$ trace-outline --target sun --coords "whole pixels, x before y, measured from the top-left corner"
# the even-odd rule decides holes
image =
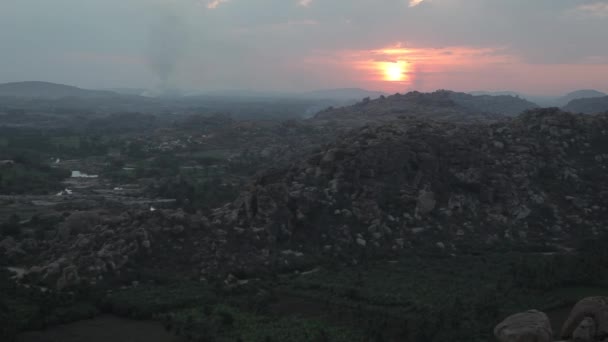
[[[384,79],[387,81],[397,82],[400,81],[405,81],[407,78],[408,64],[404,61],[398,61],[396,62],[386,62],[382,63],[382,67],[384,74]]]

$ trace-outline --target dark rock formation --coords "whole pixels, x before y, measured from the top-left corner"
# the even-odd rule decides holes
[[[604,297],[590,297],[582,300],[576,304],[567,320],[564,324],[561,334],[562,339],[571,339],[575,341],[602,341],[608,338],[608,298]]]
[[[244,231],[252,241],[264,242],[267,246],[333,256],[355,256],[361,253],[397,253],[404,250],[436,247],[440,241],[447,251],[457,252],[461,246],[484,248],[511,243],[520,245],[541,244],[564,247],[578,238],[595,235],[604,231],[608,213],[605,204],[608,197],[608,116],[574,115],[550,109],[531,111],[509,122],[465,125],[403,119],[380,125],[369,125],[354,131],[335,143],[325,146],[301,162],[287,168],[264,173],[231,205],[216,212],[215,220],[229,230]]]
[[[495,327],[494,334],[500,342],[552,342],[552,331],[549,319],[545,313],[535,310],[525,312],[513,315],[507,318]]]

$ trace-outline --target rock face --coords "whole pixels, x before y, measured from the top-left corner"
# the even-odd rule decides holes
[[[429,247],[436,249],[437,243],[442,241],[445,253],[458,252],[460,246],[491,248],[496,244],[549,244],[565,248],[573,238],[597,235],[606,230],[608,191],[608,115],[588,116],[570,114],[551,109],[528,112],[513,120],[492,124],[472,124],[464,125],[404,119],[380,125],[370,125],[354,130],[334,143],[321,148],[304,160],[289,167],[264,173],[233,203],[217,211],[213,220],[226,227],[238,227],[257,244],[265,243],[267,247],[300,250],[310,255],[345,256],[351,260],[363,249],[379,253],[398,253],[404,250]]]
[[[602,341],[608,337],[608,297],[590,297],[582,300],[576,304],[563,326],[561,334],[562,339],[571,339],[575,341]]]
[[[552,332],[550,322],[546,314],[536,310],[532,310],[526,312],[513,315],[507,318],[495,327],[494,334],[500,342],[552,342]]]

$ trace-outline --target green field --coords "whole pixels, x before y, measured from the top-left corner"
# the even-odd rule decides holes
[[[60,149],[64,148],[71,149],[75,150],[80,148],[81,144],[81,142],[80,137],[76,136],[64,136],[60,137],[51,137],[50,139],[50,143],[55,147]]]

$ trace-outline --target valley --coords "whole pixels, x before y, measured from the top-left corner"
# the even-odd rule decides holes
[[[33,100],[0,116],[0,225],[1,336],[19,341],[127,340],[132,341],[488,341],[495,325],[508,314],[533,308],[546,311],[557,328],[580,298],[608,294],[606,232],[608,184],[608,117],[604,114],[574,114],[555,108],[541,108],[520,98],[439,91],[365,98],[355,104],[325,109],[309,117],[297,103],[266,105],[265,113],[286,112],[283,118],[273,118],[235,103],[236,116],[203,109],[184,109],[175,99],[162,103],[168,113],[109,113],[90,107],[91,114],[46,109],[48,99]],[[22,100],[12,100],[0,104],[15,106]]]

